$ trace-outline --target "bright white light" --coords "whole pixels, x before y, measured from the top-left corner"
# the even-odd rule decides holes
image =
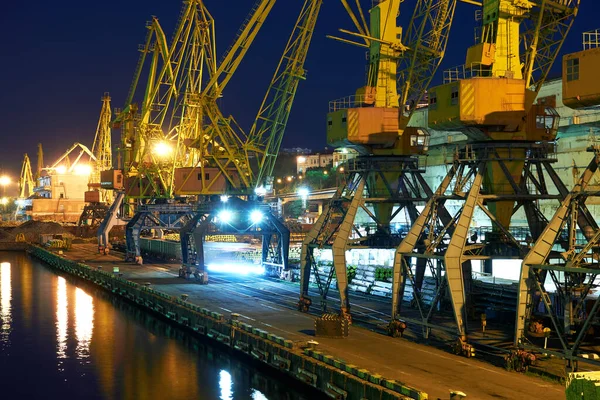
[[[17,199],[15,202],[15,204],[19,207],[24,207],[26,204],[26,200],[22,199]]]
[[[6,197],[2,197],[0,200],[0,204],[5,205],[7,205],[9,201],[10,200]]]
[[[217,264],[208,264],[206,267],[208,271],[219,272],[223,272],[241,275],[256,274],[260,275],[265,273],[265,268],[261,265],[238,263],[219,263]]]
[[[12,321],[11,306],[12,297],[11,264],[7,262],[2,262],[0,265],[0,345],[4,346],[10,343],[10,337]]]
[[[258,210],[253,210],[250,215],[250,219],[253,224],[257,224],[261,222],[264,216],[262,212]]]
[[[57,340],[57,358],[66,358],[67,343],[68,315],[68,304],[66,280],[62,277],[58,277],[57,290],[56,318]]]
[[[301,156],[297,157],[298,164],[299,163],[305,163],[306,161],[306,157],[302,156]]]
[[[76,175],[87,176],[89,176],[92,172],[92,168],[90,165],[84,164],[79,164],[75,166],[74,171]]]
[[[156,142],[153,149],[153,153],[158,157],[162,158],[166,158],[171,155],[171,154],[173,150],[170,144],[166,141],[158,141],[160,142]]]
[[[0,177],[0,186],[5,186],[10,185],[11,181],[10,177],[9,177],[5,175]]]
[[[89,295],[79,288],[76,288],[75,297],[75,334],[77,341],[76,354],[79,359],[87,358],[90,356],[89,351],[92,338],[94,323],[94,311],[93,298]]]
[[[231,374],[224,370],[221,370],[219,374],[219,386],[221,391],[220,400],[229,400],[233,399],[233,392],[232,388],[233,384]]]
[[[225,203],[226,202],[228,201],[229,197],[226,195],[221,195],[220,197],[220,201]]]
[[[262,196],[266,195],[267,191],[263,186],[260,186],[255,189],[255,192],[258,196]]]
[[[251,395],[252,399],[255,400],[268,400],[268,398],[263,394],[255,389],[252,389],[253,391]]]
[[[298,194],[301,198],[305,198],[304,199],[308,197],[310,192],[309,192],[308,188],[304,187],[302,187],[298,189]]]
[[[67,168],[64,166],[60,166],[56,167],[56,172],[59,174],[65,174],[67,172]]]
[[[233,218],[233,213],[229,210],[223,210],[219,212],[218,217],[219,221],[223,222],[224,223],[230,223]]]

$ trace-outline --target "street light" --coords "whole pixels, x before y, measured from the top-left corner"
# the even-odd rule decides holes
[[[5,175],[4,175],[0,177],[0,187],[1,185],[3,189],[2,191],[2,195],[5,196],[6,194],[6,186],[10,185],[11,183],[11,179],[9,176]]]

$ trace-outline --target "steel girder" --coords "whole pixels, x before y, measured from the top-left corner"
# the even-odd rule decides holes
[[[348,283],[345,251],[354,248],[395,248],[400,241],[400,234],[391,234],[390,221],[404,209],[411,224],[418,218],[416,203],[424,204],[433,194],[422,175],[424,171],[419,168],[418,158],[409,156],[362,156],[349,161],[346,167],[347,174],[345,182],[340,186],[304,240],[301,252],[301,274],[300,295],[301,299],[308,297],[310,276],[313,272],[319,290],[322,311],[327,311],[327,295],[335,273],[341,304],[341,313],[350,318],[350,302],[348,296]],[[314,249],[331,249],[333,254],[333,266],[325,277],[320,276],[321,269],[314,256]],[[375,233],[363,235],[355,224],[356,215],[359,209],[366,213],[377,226]],[[449,215],[443,207],[440,212],[445,217]],[[367,205],[373,206],[375,213],[368,209]],[[377,207],[387,211],[378,213]]]
[[[193,275],[204,283],[208,283],[208,276],[206,269],[204,250],[204,238],[207,233],[216,234],[247,235],[262,236],[262,251],[261,260],[263,265],[270,269],[276,268],[285,270],[289,269],[289,251],[290,233],[288,228],[275,216],[271,212],[268,206],[260,202],[242,200],[238,198],[232,197],[226,202],[205,203],[196,209],[191,217],[180,231],[180,238],[182,249],[182,266],[180,270],[180,277],[187,278]],[[229,223],[219,221],[218,216],[223,209],[229,210],[237,217],[243,217]],[[248,219],[252,212],[257,210],[261,211],[263,219],[259,222],[253,222]]]
[[[155,204],[139,206],[136,212],[126,226],[126,245],[127,247],[126,260],[135,260],[138,264],[143,262],[140,246],[140,239],[141,231],[145,229],[152,229],[161,232],[164,230],[170,230],[179,231],[191,217],[193,210],[193,205],[189,204]]]
[[[547,223],[538,205],[539,200],[562,200],[564,196],[564,186],[550,164],[556,160],[548,156],[548,145],[528,143],[480,143],[467,146],[457,153],[452,166],[436,192],[397,249],[394,265],[394,280],[392,304],[392,314],[394,318],[401,318],[401,304],[405,289],[406,280],[414,280],[412,269],[412,259],[416,259],[422,266],[425,260],[433,271],[439,271],[437,290],[432,304],[424,304],[419,285],[412,285],[413,299],[421,315],[420,320],[412,321],[422,326],[427,336],[431,327],[447,330],[447,326],[432,322],[433,314],[445,296],[449,296],[455,325],[454,333],[465,341],[467,334],[467,321],[470,308],[469,289],[471,278],[471,260],[488,260],[496,258],[522,258],[527,254],[528,244],[537,239]],[[523,206],[529,226],[527,235],[521,232],[520,236],[501,224],[490,209],[490,204],[511,201],[515,204],[512,215]],[[504,173],[502,177],[512,188],[512,193],[494,194],[484,188],[483,181],[487,168],[493,168]],[[471,224],[475,209],[481,210],[490,220],[493,230],[482,240],[474,234]],[[441,222],[437,209],[449,200],[461,202],[460,208],[447,223]],[[520,180],[516,180],[505,165],[516,160],[518,154],[525,163]],[[552,194],[544,176],[549,176],[556,189]],[[445,284],[439,279],[443,275]]]
[[[538,349],[542,346],[527,337],[528,326],[536,317],[548,319],[551,324],[550,349],[543,350],[565,359],[568,368],[576,370],[578,361],[595,362],[581,357],[581,346],[593,321],[597,318],[600,307],[600,298],[595,299],[590,310],[586,305],[591,290],[597,287],[596,279],[600,272],[600,230],[594,220],[585,218],[589,213],[585,203],[589,197],[600,197],[600,192],[588,190],[591,179],[597,172],[600,161],[600,148],[591,148],[596,153],[571,192],[567,194],[559,207],[523,261],[519,280],[518,303],[515,327],[515,346]],[[555,288],[554,303],[547,287],[547,278],[548,274]],[[553,349],[552,343],[559,341],[558,350]],[[577,226],[584,235],[578,235]]]

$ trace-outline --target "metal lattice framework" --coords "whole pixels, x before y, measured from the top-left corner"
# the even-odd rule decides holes
[[[462,345],[466,345],[470,303],[471,260],[480,260],[486,265],[496,258],[520,259],[526,256],[529,244],[538,239],[548,222],[539,208],[539,201],[563,200],[568,192],[551,165],[553,161],[551,146],[529,137],[531,125],[526,118],[520,118],[512,128],[523,133],[513,136],[518,140],[510,141],[510,134],[503,136],[492,126],[475,126],[466,124],[463,130],[470,140],[466,147],[458,152],[453,166],[415,224],[397,249],[394,265],[393,316],[402,318],[400,311],[405,281],[410,280],[415,261],[417,274],[422,274],[427,265],[438,269],[438,292],[434,301],[446,300],[443,291],[447,289],[457,334]],[[521,35],[521,47],[526,47],[521,58],[523,63],[522,76],[525,89],[525,112],[530,114],[527,118],[543,115],[554,122],[540,131],[544,137],[554,138],[557,130],[557,115],[553,110],[530,108],[537,92],[545,80],[577,13],[578,1],[556,2],[543,0],[538,2],[483,2],[484,14],[491,18],[486,19],[480,45],[494,44],[496,57],[489,65],[475,67],[487,73],[464,79],[509,79],[520,80],[521,69],[511,61],[511,54],[518,50],[518,43],[507,34],[518,27]],[[426,334],[432,327],[443,329],[449,325],[431,323],[432,314],[436,304],[429,306],[421,302],[420,286],[411,286],[421,317],[414,322],[424,327]],[[435,208],[449,200],[459,201],[458,210],[440,232],[430,228],[436,225]],[[490,220],[491,231],[484,238],[473,236],[472,219],[477,209]],[[510,223],[515,213],[522,209],[525,213],[528,228],[519,238],[512,233]],[[592,218],[589,214],[581,214],[580,220]],[[490,109],[490,113],[504,111]],[[554,188],[552,193],[549,182],[553,183]],[[505,118],[512,118],[509,111]]]
[[[232,116],[225,116],[217,103],[241,63],[277,0],[258,0],[239,30],[234,42],[217,63],[216,56],[214,21],[201,0],[185,1],[176,30],[169,45],[156,17],[148,25],[149,31],[135,75],[127,103],[115,121],[121,126],[126,176],[135,179],[129,182],[127,196],[134,199],[171,198],[174,194],[205,195],[227,192],[233,194],[249,194],[257,187],[265,184],[272,172],[298,84],[305,77],[304,64],[322,1],[318,0],[306,0],[258,114],[256,121],[247,135]],[[132,102],[141,87],[141,77],[146,69],[148,77],[140,106]],[[183,188],[196,176],[201,180],[199,188],[191,190]],[[176,182],[175,175],[178,168],[188,168],[180,182]]]
[[[406,33],[404,42],[407,47],[406,54],[400,60],[397,79],[400,87],[400,105],[411,104],[409,114],[404,116],[403,128],[405,128],[417,105],[422,99],[444,57],[450,31],[456,7],[456,1],[450,0],[431,1],[423,0],[418,0]]]
[[[526,86],[538,93],[549,74],[551,68],[559,53],[577,14],[580,0],[555,1],[551,0],[536,0],[536,6],[531,11],[529,18],[525,20],[522,38],[522,46],[524,50],[521,56],[521,61],[524,65],[523,70],[525,72]]]
[[[586,200],[600,197],[598,189],[591,186],[592,180],[597,173],[600,162],[600,148],[589,148],[594,154],[589,164],[572,190],[566,196],[523,261],[519,283],[518,302],[515,331],[515,346],[538,350],[542,347],[540,340],[529,336],[531,324],[538,320],[549,319],[552,334],[550,338],[550,349],[543,350],[568,360],[568,368],[577,369],[577,361],[591,362],[600,365],[598,362],[582,357],[583,349],[589,329],[597,318],[600,307],[600,298],[591,299],[592,307],[587,306],[591,292],[597,288],[596,279],[600,273],[600,230],[595,220],[591,218],[586,206]],[[549,286],[554,286],[554,293],[550,293]],[[581,238],[578,234],[578,227],[583,234]],[[552,279],[548,283],[548,276]]]
[[[35,182],[33,176],[30,160],[27,154],[25,154],[19,179],[19,199],[25,199],[34,194]]]
[[[102,99],[102,107],[92,148],[92,152],[96,159],[89,182],[91,185],[98,187],[101,182],[101,172],[109,170],[113,168],[112,161],[111,126],[111,122],[112,116],[110,103],[111,99],[108,93],[105,93]],[[112,191],[100,190],[101,196],[100,201],[109,204],[112,200]]]

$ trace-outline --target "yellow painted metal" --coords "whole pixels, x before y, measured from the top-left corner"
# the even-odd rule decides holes
[[[515,139],[524,139],[523,133],[516,132],[526,114],[526,96],[525,81],[521,79],[497,78],[477,78],[465,79],[432,88],[429,92],[430,105],[429,110],[429,126],[441,129],[459,129],[466,126],[487,128],[492,127],[508,133]]]
[[[496,45],[492,43],[480,43],[475,45],[468,48],[467,52],[466,65],[469,66],[474,65],[491,66],[494,62],[496,54]]]
[[[567,106],[575,109],[592,106],[600,104],[600,80],[598,76],[600,69],[600,48],[592,48],[569,54],[564,56],[562,64],[563,76],[562,82],[563,86],[563,103]]]
[[[33,178],[33,175],[30,160],[27,154],[25,154],[20,175],[19,182],[19,199],[25,199],[34,194],[33,188],[35,187],[35,182]]]
[[[101,183],[101,172],[112,169],[112,156],[111,133],[111,99],[108,93],[105,93],[102,99],[102,106],[95,137],[92,148],[92,152],[96,158],[89,181],[90,187],[99,188]],[[112,202],[112,190],[100,189],[100,201],[106,203]]]
[[[506,177],[506,172],[508,172],[516,184],[520,184],[526,156],[524,149],[517,149],[497,148],[497,158],[503,159],[504,170],[500,162],[492,160],[486,163],[485,175],[483,177],[483,187],[486,192],[499,196],[508,195],[513,195],[515,192],[513,187]],[[509,227],[515,203],[514,201],[497,201],[488,203],[488,208],[496,218],[499,224],[505,228]],[[513,161],[505,161],[511,159]]]

